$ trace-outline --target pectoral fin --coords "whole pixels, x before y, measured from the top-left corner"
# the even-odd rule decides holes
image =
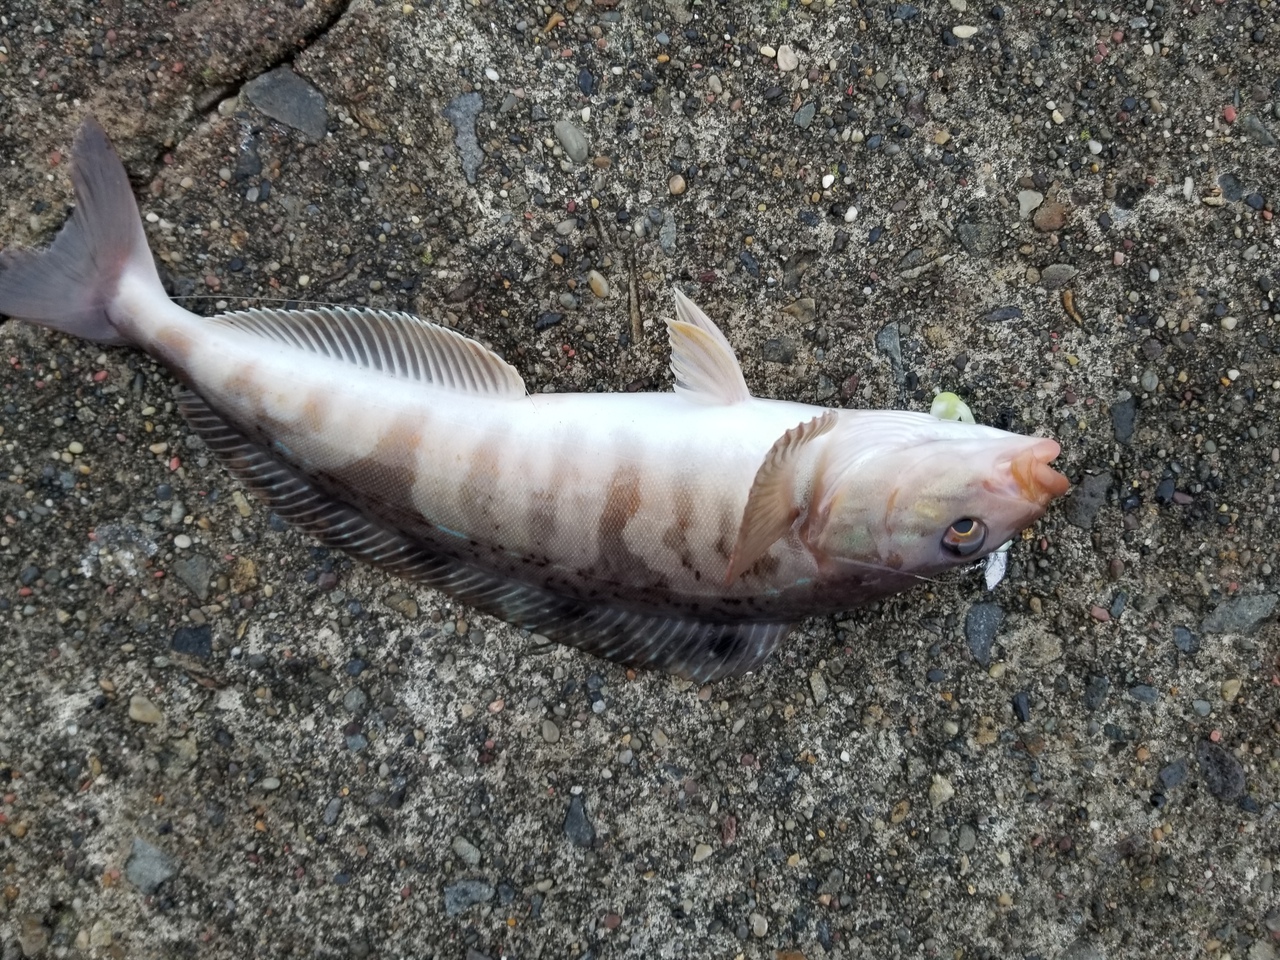
[[[774,543],[788,534],[807,508],[811,483],[809,458],[811,442],[832,428],[837,420],[836,412],[828,411],[787,431],[775,443],[766,456],[754,479],[725,580],[726,585],[731,584],[763,557]]]

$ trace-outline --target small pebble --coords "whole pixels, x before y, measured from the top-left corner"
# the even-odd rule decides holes
[[[560,738],[560,732],[559,728],[555,722],[548,718],[543,720],[541,726],[541,733],[544,741],[550,744],[556,743]]]
[[[953,35],[959,39],[969,39],[976,35],[978,31],[978,27],[971,25],[958,25],[952,28]]]
[[[758,913],[754,913],[750,915],[751,933],[758,938],[762,938],[768,933],[768,923],[765,917]]]
[[[189,549],[192,545],[192,539],[187,534],[179,534],[174,537],[174,546],[181,550]]]
[[[932,808],[936,810],[953,798],[955,794],[954,788],[947,778],[939,774],[935,774],[929,789],[929,798]]]
[[[777,49],[776,57],[778,66],[780,71],[787,72],[795,70],[799,66],[799,61],[798,57],[790,45],[784,44]]]
[[[609,296],[610,290],[609,286],[605,278],[598,271],[592,270],[588,272],[588,285],[594,295],[600,299],[605,299]]]
[[[699,843],[696,847],[692,859],[694,863],[699,863],[705,860],[711,856],[713,852],[712,847],[705,843]]]
[[[681,196],[685,191],[687,186],[685,178],[680,174],[674,174],[669,181],[669,191],[672,196]]]
[[[151,725],[160,723],[164,717],[161,712],[146,696],[136,694],[131,697],[128,712],[130,718],[136,722]]]

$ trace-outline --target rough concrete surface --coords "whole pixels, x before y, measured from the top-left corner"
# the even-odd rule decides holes
[[[492,344],[540,391],[669,387],[662,320],[677,282],[723,325],[757,394],[838,405],[925,408],[938,389],[958,391],[983,422],[1057,437],[1078,490],[1014,547],[1007,579],[988,595],[977,571],[799,630],[759,674],[703,689],[539,645],[514,629],[318,549],[243,496],[178,419],[169,375],[136,351],[96,348],[10,323],[0,328],[0,957],[159,957],[1202,957],[1271,960],[1280,952],[1280,642],[1275,621],[1280,441],[1280,254],[1273,215],[1280,192],[1280,31],[1275,0],[1128,4],[866,3],[822,0],[371,3],[6,2],[0,10],[0,244],[47,244],[66,215],[68,145],[82,115],[96,113],[128,164],[167,285],[198,311],[302,299],[411,309]]]

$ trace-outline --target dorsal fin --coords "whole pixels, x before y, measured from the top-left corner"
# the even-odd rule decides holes
[[[672,358],[671,363],[676,392],[691,400],[703,403],[733,404],[749,399],[750,395],[734,352],[724,335],[704,313],[677,288],[672,287],[676,309],[676,319],[667,321]]]
[[[326,307],[298,310],[253,309],[218,315],[211,320],[225,323],[286,345],[400,378],[420,381],[454,390],[491,396],[523,397],[527,393],[523,379],[515,368],[479,343],[456,332],[405,313],[343,307]]]
[[[836,411],[827,411],[786,431],[775,443],[765,457],[751,488],[725,580],[726,585],[732,584],[761,558],[777,540],[787,535],[806,508],[811,488],[811,478],[804,462],[809,443],[829,430],[837,421]]]

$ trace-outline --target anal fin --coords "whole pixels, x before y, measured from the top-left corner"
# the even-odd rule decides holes
[[[479,610],[604,659],[635,667],[667,671],[701,683],[747,673],[761,665],[793,627],[783,623],[718,623],[592,604],[447,557],[426,543],[320,489],[304,473],[274,457],[267,447],[245,436],[193,392],[184,388],[178,397],[181,414],[230,473],[287,522],[332,548],[409,580],[443,592]]]

